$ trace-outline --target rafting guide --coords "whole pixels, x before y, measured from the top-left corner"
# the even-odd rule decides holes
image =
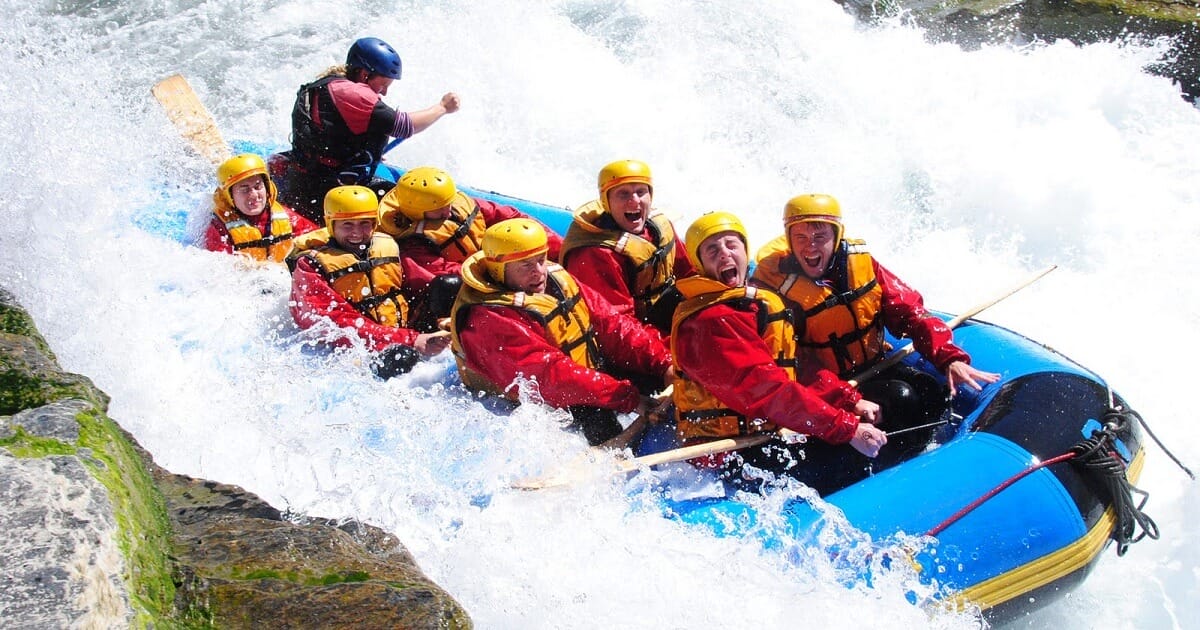
[[[454,92],[448,92],[434,105],[412,112],[397,111],[383,101],[393,83],[401,79],[402,61],[396,50],[384,40],[366,36],[355,41],[347,52],[345,64],[331,68],[315,81],[299,87],[292,115],[292,150],[270,156],[271,171],[278,183],[282,201],[314,222],[320,219],[322,201],[326,192],[339,185],[353,184],[369,186],[381,196],[393,183],[380,180],[375,176],[390,137],[403,140],[426,129],[445,115],[459,111],[460,99]]]

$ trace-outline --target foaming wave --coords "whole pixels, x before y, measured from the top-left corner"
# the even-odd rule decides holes
[[[3,154],[0,281],[28,307],[66,368],[89,375],[113,397],[112,412],[166,467],[242,485],[281,507],[324,516],[362,518],[398,534],[429,574],[461,600],[481,627],[692,627],[757,622],[764,627],[890,623],[902,627],[973,627],[972,614],[927,616],[904,600],[925,588],[902,570],[882,572],[872,588],[844,586],[846,567],[875,561],[865,557],[834,558],[798,543],[782,555],[741,539],[721,539],[666,518],[623,480],[604,477],[570,489],[530,493],[508,490],[509,481],[553,470],[585,449],[582,439],[559,431],[559,414],[530,404],[504,416],[455,386],[448,354],[402,378],[382,383],[371,374],[362,347],[326,351],[294,327],[286,308],[287,273],[192,249],[146,220],[147,208],[202,218],[212,168],[186,149],[148,94],[153,82],[176,71],[188,77],[228,137],[285,143],[295,87],[338,60],[352,38],[373,33],[395,43],[405,58],[405,77],[387,97],[394,106],[417,110],[452,88],[464,97],[464,109],[402,145],[390,158],[444,166],[463,182],[555,204],[577,205],[593,197],[596,168],[612,159],[637,156],[654,166],[657,203],[686,222],[712,208],[742,213],[757,245],[778,234],[782,203],[794,194],[821,190],[841,198],[851,236],[866,236],[885,264],[924,291],[929,305],[955,312],[1049,263],[1064,267],[985,315],[1055,346],[1107,377],[1185,458],[1197,459],[1176,393],[1187,392],[1200,294],[1177,278],[1200,231],[1193,207],[1199,189],[1197,113],[1164,81],[1140,72],[1156,49],[1108,44],[967,51],[923,42],[921,32],[903,27],[861,29],[834,2],[705,4],[680,8],[637,2],[568,2],[545,6],[500,2],[292,3],[242,6],[60,3],[55,11],[7,1],[11,22],[0,35],[0,133],[13,140]],[[1196,586],[1196,557],[1183,542],[1196,532],[1196,493],[1152,451],[1144,482],[1165,538],[1104,562],[1076,594],[1030,621],[1088,628],[1097,615],[1127,628],[1170,611],[1185,622]],[[761,501],[768,524],[791,489]],[[848,548],[861,541],[854,532],[830,532]]]

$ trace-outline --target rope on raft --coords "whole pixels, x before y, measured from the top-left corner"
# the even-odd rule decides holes
[[[1185,465],[1161,442],[1141,416],[1132,410],[1126,412],[1131,415],[1136,419],[1143,430],[1155,443],[1191,480],[1195,481],[1195,476],[1191,470]]]
[[[1131,417],[1138,417],[1135,411],[1122,412],[1110,407],[1102,419],[1103,429],[1073,447],[1072,452],[1076,457],[1074,464],[1087,472],[1094,474],[1107,490],[1117,522],[1112,535],[1113,540],[1117,543],[1117,556],[1123,556],[1130,544],[1137,542],[1148,536],[1153,539],[1159,539],[1159,531],[1155,522],[1141,511],[1149,497],[1148,493],[1130,484],[1125,474],[1125,464],[1113,451],[1117,433],[1129,424]],[[1141,497],[1140,501],[1134,506],[1134,494]]]
[[[1017,473],[960,510],[927,532],[925,536],[936,536],[984,503],[1021,479],[1038,470],[1061,462],[1070,461],[1085,473],[1092,475],[1106,490],[1116,518],[1116,525],[1111,537],[1117,543],[1117,556],[1124,555],[1130,545],[1148,536],[1153,539],[1159,539],[1159,531],[1155,522],[1142,511],[1150,495],[1130,484],[1126,476],[1126,466],[1115,451],[1117,433],[1128,425],[1131,416],[1140,419],[1134,411],[1123,412],[1110,407],[1103,417],[1103,428],[1071,448],[1068,452],[1035,464]],[[1141,500],[1135,505],[1133,494],[1140,496]]]

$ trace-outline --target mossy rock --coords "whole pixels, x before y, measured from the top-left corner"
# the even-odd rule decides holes
[[[172,474],[164,469],[106,414],[108,398],[85,377],[63,372],[29,316],[0,288],[0,448],[16,459],[44,459],[57,465],[70,461],[74,483],[87,483],[100,506],[88,514],[105,519],[104,539],[113,534],[124,563],[119,580],[112,569],[106,574],[116,590],[125,585],[116,616],[139,628],[290,627],[394,627],[456,630],[470,628],[471,620],[456,600],[427,578],[395,536],[361,523],[309,518],[289,519],[256,496],[234,486]],[[85,627],[87,615],[53,599],[49,609],[60,616],[40,623],[55,625],[64,613]],[[39,510],[38,493],[27,492],[20,498]],[[17,601],[16,606],[41,604],[43,599]],[[12,603],[0,598],[0,608],[13,613]],[[95,553],[88,544],[80,544],[79,553]],[[48,570],[68,575],[64,567],[48,566]]]
[[[1075,0],[1081,4],[1088,4],[1115,9],[1126,15],[1143,17],[1161,20],[1168,20],[1187,23],[1200,23],[1200,4],[1192,0]]]
[[[425,576],[396,536],[354,521],[341,523],[327,519],[304,518],[290,519],[243,488],[158,471],[157,482],[164,493],[176,535],[173,552],[185,569],[180,580],[179,600],[204,603],[202,614],[218,627],[316,627],[329,628],[392,627],[458,630],[473,626],[467,614],[453,598]]]
[[[121,579],[127,591],[135,625],[139,627],[150,627],[169,619],[178,618],[174,610],[175,588],[169,556],[170,546],[170,529],[163,499],[148,472],[140,451],[126,434],[91,401],[69,399],[22,411],[5,420],[0,446],[13,456],[24,459],[71,458],[81,463],[88,474],[102,486],[116,524],[115,539],[124,561]]]
[[[66,373],[61,370],[53,353],[34,325],[29,315],[16,304],[11,294],[0,288],[0,415],[12,415],[22,410],[36,408],[56,401],[74,398],[90,401],[101,409],[107,409],[108,397],[97,389],[88,378],[76,374]]]

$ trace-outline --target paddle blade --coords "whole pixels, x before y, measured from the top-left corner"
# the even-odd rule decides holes
[[[232,155],[229,147],[222,137],[213,119],[185,78],[177,74],[160,81],[152,87],[152,93],[163,107],[169,118],[192,148],[215,165],[219,164]]]

